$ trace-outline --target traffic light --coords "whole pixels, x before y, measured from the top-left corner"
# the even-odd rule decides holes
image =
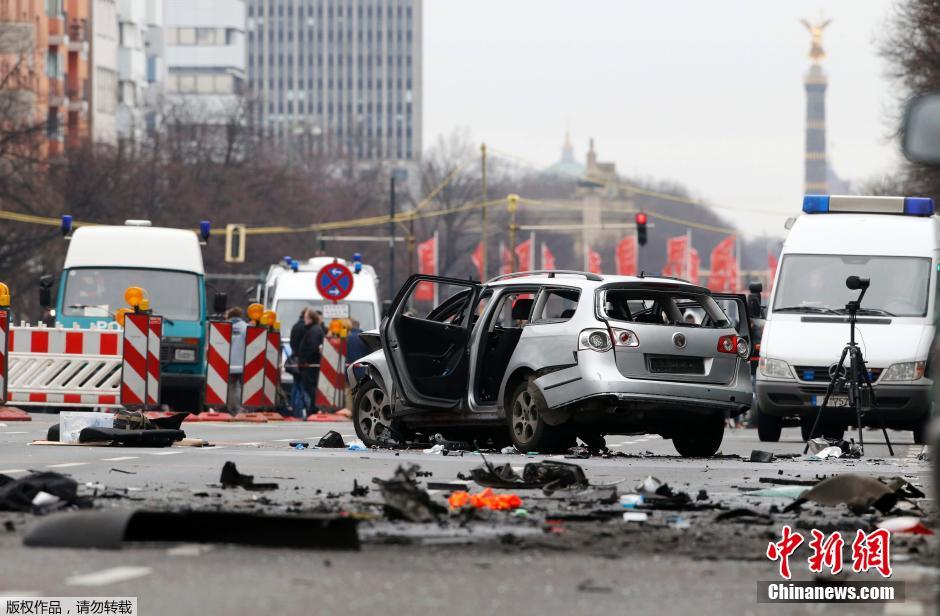
[[[635,220],[637,235],[637,240],[639,245],[642,246],[646,245],[647,241],[647,215],[643,212],[637,212],[635,216]]]

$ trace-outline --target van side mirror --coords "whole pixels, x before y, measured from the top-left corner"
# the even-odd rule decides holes
[[[914,97],[907,105],[902,126],[902,147],[905,157],[914,162],[932,166],[940,166],[940,92],[934,92]]]
[[[213,298],[213,312],[216,314],[222,314],[226,311],[227,307],[227,294],[223,292],[216,292]]]
[[[761,293],[763,289],[762,283],[758,282],[753,282],[749,284],[749,294],[747,297],[747,310],[749,318],[763,318],[763,312],[761,304]]]
[[[50,275],[43,275],[39,281],[39,303],[41,308],[51,308],[53,303],[52,300],[52,288],[54,284],[54,277]]]

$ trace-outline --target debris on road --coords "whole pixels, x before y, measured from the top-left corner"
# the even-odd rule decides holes
[[[934,531],[923,524],[920,518],[912,516],[901,516],[890,518],[880,521],[875,525],[879,528],[888,530],[893,534],[904,533],[922,535],[935,535]]]
[[[801,497],[807,488],[800,486],[795,486],[783,485],[769,488],[761,489],[748,492],[748,496],[785,498],[790,499],[796,499]]]
[[[92,499],[77,494],[78,485],[76,481],[64,475],[54,472],[31,473],[19,479],[14,479],[6,475],[0,475],[0,511],[8,511],[31,512],[40,515],[67,507],[87,508],[92,506]]]
[[[330,430],[320,438],[317,443],[317,447],[324,448],[344,448],[346,445],[341,435],[334,430]]]
[[[590,485],[581,467],[575,464],[554,460],[528,463],[523,467],[521,476],[509,463],[495,466],[483,457],[484,465],[471,469],[469,478],[484,487],[508,489],[541,489],[547,492],[570,487],[586,487]],[[457,474],[462,480],[467,478]]]
[[[346,516],[332,515],[261,515],[250,513],[211,511],[169,511],[119,510],[118,509],[53,516],[32,527],[24,538],[24,544],[33,547],[51,547],[120,549],[124,542],[225,543],[271,547],[358,550],[360,546],[356,519]]]
[[[894,478],[886,481],[858,474],[844,474],[824,479],[808,490],[799,498],[784,509],[785,512],[795,510],[808,501],[829,506],[844,504],[854,513],[859,514],[868,512],[873,508],[885,514],[892,510],[900,499],[923,498],[925,494],[902,478]]]
[[[773,452],[766,451],[760,450],[752,450],[750,457],[750,462],[767,463],[773,461],[774,457]]]
[[[628,522],[644,522],[648,521],[648,514],[643,512],[624,512],[622,516],[623,521]]]
[[[512,510],[521,507],[523,503],[520,497],[515,494],[498,494],[493,492],[492,488],[485,488],[482,492],[476,493],[471,493],[464,491],[458,491],[451,494],[447,500],[452,510],[460,509],[468,506],[475,509],[480,509],[485,508],[499,511]]]
[[[768,525],[773,523],[773,518],[771,515],[745,508],[736,508],[718,514],[714,519],[715,522],[731,522],[749,525]]]
[[[224,465],[221,473],[220,482],[223,488],[240,487],[252,491],[261,491],[274,490],[279,487],[277,483],[254,483],[254,476],[241,474],[238,470],[234,462],[228,461]]]
[[[80,443],[109,443],[113,445],[141,447],[167,447],[185,438],[185,434],[182,430],[168,429],[130,429],[108,428],[89,427],[81,430],[78,439]]]
[[[383,497],[387,514],[391,517],[403,519],[414,522],[428,522],[438,520],[440,516],[446,512],[446,508],[432,500],[428,492],[418,486],[415,474],[420,468],[416,465],[409,465],[408,467],[398,466],[392,478],[385,480],[373,477],[373,483],[378,485]]]
[[[362,441],[357,438],[349,443],[346,447],[347,451],[368,451],[368,449]]]
[[[701,506],[694,503],[688,493],[680,491],[675,491],[667,484],[652,476],[648,476],[635,487],[637,493],[643,496],[643,503],[637,506],[642,508],[671,510],[680,509],[693,509]]]

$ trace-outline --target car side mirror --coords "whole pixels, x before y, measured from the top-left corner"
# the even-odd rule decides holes
[[[52,300],[52,289],[54,282],[53,276],[49,275],[43,275],[39,281],[39,303],[41,308],[51,308],[53,303]]]
[[[910,100],[906,108],[902,128],[902,149],[905,157],[914,162],[932,166],[940,166],[940,92],[935,92],[918,96]]]
[[[227,308],[227,294],[223,292],[216,292],[213,299],[213,312],[217,314],[221,314],[225,312]]]

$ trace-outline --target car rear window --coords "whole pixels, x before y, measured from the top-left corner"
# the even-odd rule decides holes
[[[609,289],[603,292],[603,307],[605,315],[609,318],[618,321],[686,327],[730,328],[732,323],[710,295],[672,291],[632,289],[628,290],[616,289]]]

